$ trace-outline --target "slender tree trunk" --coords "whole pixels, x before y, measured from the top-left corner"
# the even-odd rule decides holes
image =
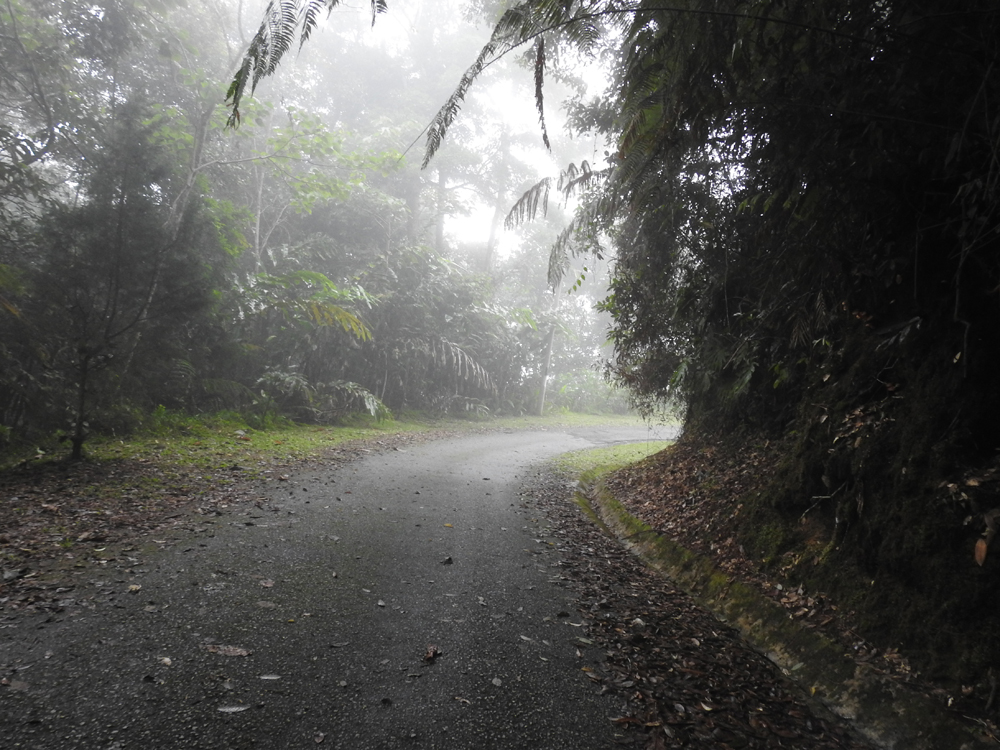
[[[440,255],[445,255],[444,238],[444,221],[446,212],[447,200],[447,176],[444,170],[440,168],[438,170],[438,179],[436,185],[436,204],[435,231],[435,250]]]
[[[71,439],[72,450],[70,460],[82,460],[82,447],[86,439],[86,407],[86,397],[89,375],[89,367],[91,356],[89,352],[82,351],[79,355],[77,407],[75,418],[74,433]]]
[[[494,181],[496,192],[493,217],[491,223],[489,236],[483,262],[483,271],[487,274],[491,270],[496,252],[501,224],[508,208],[507,204],[508,174],[509,169],[508,164],[510,147],[508,130],[505,123],[500,136],[500,161]]]
[[[546,397],[547,383],[549,373],[555,330],[554,324],[550,329],[547,339],[542,369],[538,408],[538,416],[544,416],[544,410]]]
[[[406,180],[405,191],[405,199],[408,211],[406,234],[408,244],[412,247],[416,246],[420,239],[420,213],[421,179],[418,173]]]

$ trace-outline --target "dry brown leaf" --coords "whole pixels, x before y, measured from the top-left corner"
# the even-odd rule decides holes
[[[225,656],[235,656],[244,657],[253,653],[253,651],[237,646],[210,644],[206,644],[204,647],[207,651]]]
[[[975,561],[980,567],[984,564],[987,554],[988,544],[984,538],[977,539],[977,542],[975,548]]]

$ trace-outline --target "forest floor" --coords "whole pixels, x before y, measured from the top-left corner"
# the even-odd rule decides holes
[[[905,653],[890,644],[875,643],[862,635],[853,611],[845,608],[823,591],[809,591],[801,583],[782,576],[784,566],[752,559],[737,540],[736,527],[743,507],[741,500],[761,490],[781,458],[780,446],[739,444],[703,438],[681,440],[677,445],[606,477],[606,487],[629,513],[682,546],[711,559],[716,567],[736,580],[749,584],[781,607],[804,628],[818,631],[843,647],[845,654],[889,677],[908,690],[916,691],[951,709],[955,717],[971,724],[985,737],[1000,744],[1000,729],[989,704],[995,704],[995,685],[963,686],[943,685],[923,676]],[[802,550],[792,550],[790,557]]]

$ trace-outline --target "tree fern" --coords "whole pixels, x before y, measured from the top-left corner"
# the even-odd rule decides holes
[[[273,74],[284,56],[289,51],[298,33],[300,47],[309,39],[317,24],[320,11],[325,8],[328,13],[341,4],[341,0],[269,0],[261,25],[251,41],[229,86],[226,97],[231,112],[228,122],[229,127],[237,127],[240,122],[240,105],[248,86],[252,96],[260,80]],[[386,0],[371,0],[373,26],[377,15],[387,10]]]

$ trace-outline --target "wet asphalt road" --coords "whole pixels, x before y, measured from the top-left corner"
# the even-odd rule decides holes
[[[666,430],[581,428],[567,431],[512,432],[454,438],[368,456],[360,461],[271,483],[267,502],[237,507],[178,544],[129,561],[129,567],[86,574],[73,595],[97,606],[71,606],[61,615],[18,618],[0,631],[0,664],[11,677],[0,691],[0,746],[7,748],[329,748],[594,749],[614,746],[615,699],[600,695],[581,669],[597,661],[570,596],[550,568],[559,553],[542,517],[520,499],[520,484],[540,461],[563,452],[602,445],[668,437]],[[441,655],[424,659],[432,645]]]

